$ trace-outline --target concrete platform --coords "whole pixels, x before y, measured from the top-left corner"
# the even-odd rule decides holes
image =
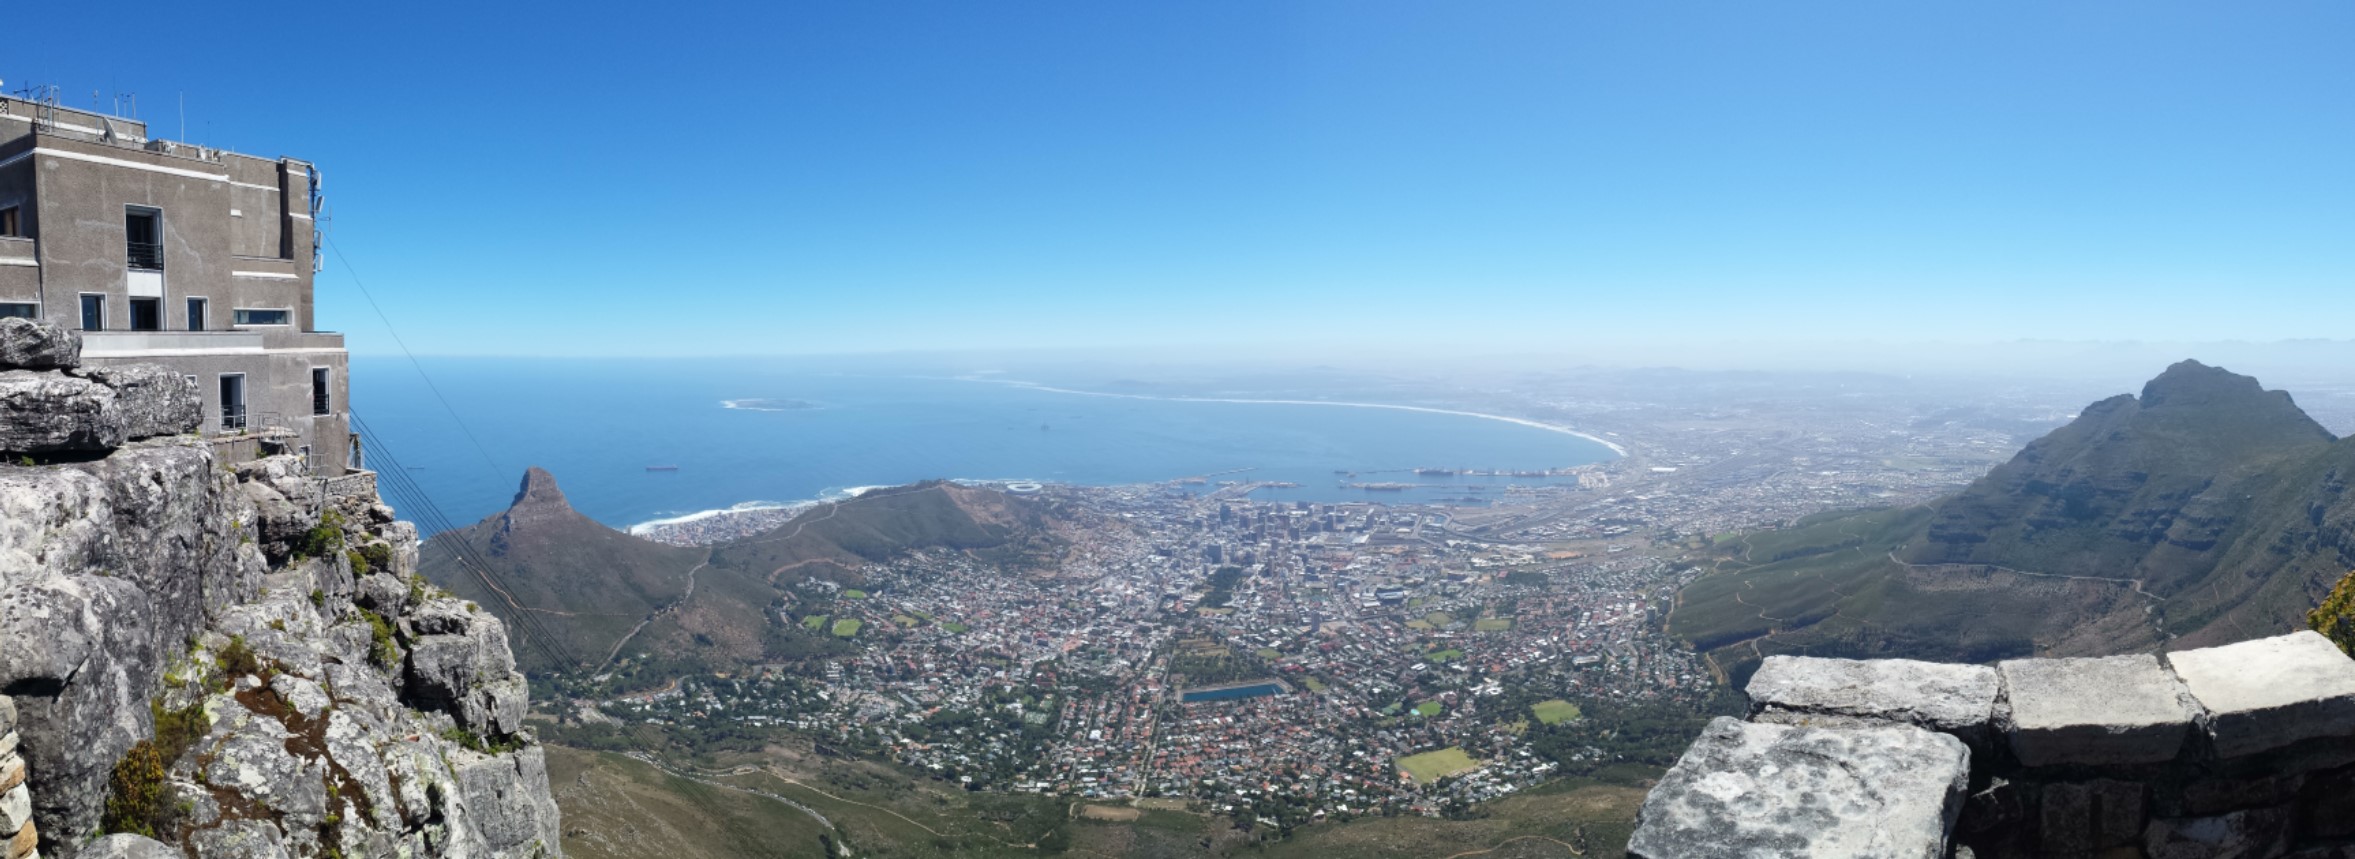
[[[2233,757],[2277,748],[2313,738],[2355,736],[2355,664],[2324,636],[2310,630],[2288,635],[2167,654],[2167,661],[2194,697],[2211,715],[2207,730],[2220,757]]]
[[[1741,857],[1944,859],[1969,777],[1969,752],[1957,738],[1907,725],[1828,729],[1749,723],[1722,716],[1714,721],[1646,798],[1627,855],[1644,859],[1733,859]]]
[[[2094,658],[2010,660],[1998,664],[2011,708],[2005,737],[2021,763],[2030,767],[2072,764],[2104,765],[2161,763],[2176,758],[2191,730],[2194,714],[2185,686],[2153,656],[2147,654]]]

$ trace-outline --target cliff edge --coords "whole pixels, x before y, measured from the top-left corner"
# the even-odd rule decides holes
[[[80,368],[78,335],[50,324],[0,319],[0,722],[0,834],[5,856],[376,857],[560,856],[558,817],[539,744],[522,722],[527,696],[501,621],[417,577],[418,534],[378,499],[370,472],[321,479],[265,432],[212,440],[193,434],[202,417],[193,381],[163,368]]]

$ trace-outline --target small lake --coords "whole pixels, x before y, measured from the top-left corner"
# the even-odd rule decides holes
[[[1242,699],[1276,694],[1283,691],[1283,685],[1273,682],[1190,691],[1181,694],[1181,701],[1188,702],[1213,701]]]

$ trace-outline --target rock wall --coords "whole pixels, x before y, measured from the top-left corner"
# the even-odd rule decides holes
[[[1646,798],[1628,853],[1641,857],[2016,857],[2355,857],[2355,663],[2319,633],[2303,633],[2168,654],[2008,661],[1991,666],[1770,656],[1750,681],[1750,719],[1718,718]]]
[[[15,717],[0,741],[0,828],[16,834],[0,859],[46,852],[56,856],[417,857],[559,856],[558,820],[540,747],[522,721],[526,691],[497,618],[427,585],[416,574],[418,534],[375,497],[371,481],[319,481],[292,454],[226,462],[219,447],[190,433],[200,418],[193,389],[168,370],[132,367],[80,370],[77,335],[46,324],[0,319],[0,712]]]

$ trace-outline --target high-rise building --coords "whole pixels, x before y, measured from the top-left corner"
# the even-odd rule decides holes
[[[342,335],[315,328],[313,290],[319,239],[314,223],[320,200],[319,170],[301,159],[264,158],[151,137],[145,122],[58,105],[52,89],[0,97],[0,315],[45,318],[82,331],[85,363],[161,363],[194,378],[205,402],[204,434],[268,436],[309,454],[314,471],[331,476],[359,466],[359,440],[350,432],[346,351]]]

